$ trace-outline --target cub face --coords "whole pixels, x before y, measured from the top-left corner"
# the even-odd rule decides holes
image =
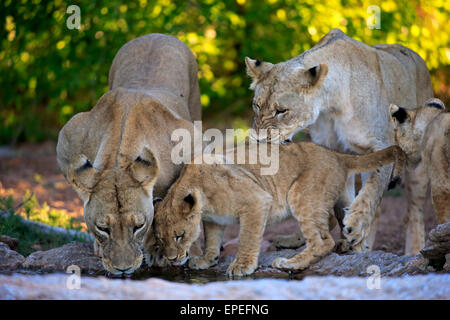
[[[416,162],[420,161],[420,155],[422,148],[421,144],[422,144],[425,132],[428,125],[437,115],[445,110],[445,106],[441,100],[434,98],[427,100],[425,106],[412,110],[408,110],[391,103],[389,108],[389,112],[394,129],[394,136],[395,144],[399,145],[407,155],[410,161]]]
[[[328,72],[328,67],[326,63],[308,68],[297,66],[293,67],[286,63],[281,63],[274,65],[270,63],[252,59],[245,57],[248,75],[253,79],[250,89],[254,90],[253,109],[255,114],[252,126],[257,134],[255,140],[276,143],[281,143],[291,140],[293,135],[300,130],[306,128],[317,120],[321,107],[319,91]],[[272,133],[270,129],[277,129]]]
[[[186,188],[176,188],[180,185],[176,183],[169,191],[164,200],[156,204],[154,225],[155,235],[157,241],[161,247],[163,255],[175,266],[182,265],[188,260],[189,256],[188,252],[192,245],[200,235],[201,209],[201,199],[199,190],[186,190]]]
[[[153,211],[152,192],[158,171],[157,161],[149,150],[144,150],[139,157],[132,161],[127,161],[126,166],[102,171],[95,168],[84,154],[79,156],[72,162],[67,176],[69,181],[80,196],[84,203],[84,216],[89,230],[95,237],[95,246],[97,253],[101,256],[103,265],[107,271],[113,274],[131,273],[141,266],[143,258],[143,244],[153,220]]]

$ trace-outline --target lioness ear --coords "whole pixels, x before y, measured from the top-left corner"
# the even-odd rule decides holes
[[[301,87],[310,88],[317,87],[321,85],[326,77],[328,73],[328,65],[325,63],[321,63],[320,65],[314,66],[310,68],[305,70],[303,68],[301,76],[300,74],[299,76],[301,79]]]
[[[198,213],[200,213],[202,205],[201,200],[201,196],[199,190],[195,189],[191,191],[183,198],[183,213],[188,217],[192,216]]]
[[[441,110],[445,110],[445,106],[443,102],[439,99],[435,98],[432,98],[428,100],[427,101],[425,104],[427,107],[431,107],[436,108]]]
[[[405,109],[394,104],[391,104],[389,108],[389,112],[392,120],[395,126],[397,126],[397,124],[401,124],[405,122],[405,121],[408,117],[408,115]]]
[[[259,79],[263,74],[271,70],[273,66],[273,64],[269,62],[259,61],[261,60],[255,60],[245,56],[245,60],[247,73],[254,81]]]
[[[69,183],[73,186],[75,190],[84,201],[86,201],[95,186],[99,180],[100,176],[100,171],[96,170],[92,165],[88,158],[85,155],[81,154],[74,159],[69,167],[67,176]]]
[[[139,183],[146,189],[154,184],[156,180],[159,170],[158,162],[156,158],[152,152],[146,147],[144,147],[140,154],[131,164],[129,168],[132,177]]]

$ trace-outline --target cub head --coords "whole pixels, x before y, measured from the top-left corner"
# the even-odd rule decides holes
[[[320,113],[323,104],[322,91],[323,83],[328,73],[328,66],[325,62],[318,65],[305,67],[300,65],[293,65],[285,62],[277,64],[255,60],[246,57],[245,61],[248,75],[253,79],[250,89],[254,90],[253,109],[255,114],[252,126],[256,134],[255,139],[275,143],[283,143],[291,140],[293,135],[300,130],[304,129],[316,121]]]
[[[395,144],[399,145],[407,155],[409,159],[415,162],[420,161],[421,146],[425,131],[428,125],[437,115],[445,110],[445,106],[441,100],[434,98],[427,100],[424,106],[411,110],[406,109],[393,104],[390,105],[389,110],[390,117],[394,128],[394,136]]]
[[[84,215],[89,230],[94,236],[96,240],[96,248],[101,256],[103,264],[106,270],[113,274],[131,273],[141,266],[143,258],[143,253],[142,249],[145,237],[152,223],[154,210],[152,193],[158,172],[158,163],[152,152],[145,147],[139,156],[133,159],[122,156],[119,167],[102,171],[96,168],[85,155],[79,155],[70,165],[68,173],[68,180],[82,199],[84,203]]]
[[[155,236],[161,247],[164,257],[168,259],[173,265],[183,265],[189,258],[189,250],[200,234],[200,228],[202,204],[201,194],[199,190],[182,187],[176,182],[171,188],[165,198],[156,205],[154,226]]]

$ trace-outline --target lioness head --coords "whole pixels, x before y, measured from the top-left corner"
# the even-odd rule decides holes
[[[254,139],[276,143],[283,143],[291,140],[293,135],[300,130],[305,128],[314,123],[320,114],[321,102],[320,88],[329,71],[326,63],[308,67],[294,66],[285,62],[277,64],[255,60],[245,57],[248,75],[253,79],[250,89],[254,90],[253,109],[255,114],[252,126],[257,135]],[[271,131],[276,128],[279,132]]]
[[[425,104],[425,106],[410,110],[391,104],[389,108],[390,117],[394,127],[394,134],[395,144],[399,145],[407,155],[410,160],[414,162],[420,161],[421,143],[422,143],[425,131],[428,125],[437,115],[445,110],[445,106],[441,100],[435,98],[431,98]]]
[[[144,239],[152,223],[154,210],[152,199],[152,193],[158,172],[157,160],[149,149],[145,148],[136,159],[128,159],[122,155],[118,167],[102,171],[96,168],[86,156],[80,154],[70,165],[67,178],[84,202],[84,215],[88,228],[93,234],[96,240],[97,249],[101,256],[105,269],[113,274],[131,273],[141,265],[143,258],[142,250]]]
[[[156,239],[161,244],[163,255],[174,265],[183,265],[188,259],[188,253],[190,248],[194,242],[199,236],[200,232],[201,212],[202,204],[200,192],[196,189],[192,190],[175,183],[171,188],[165,198],[156,205],[154,226]]]

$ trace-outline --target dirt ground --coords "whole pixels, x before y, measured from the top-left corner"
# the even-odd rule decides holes
[[[56,161],[55,142],[48,142],[40,144],[25,144],[13,149],[0,146],[0,198],[11,194],[18,204],[23,197],[27,189],[31,190],[36,196],[40,203],[47,202],[50,207],[64,210],[71,216],[83,219],[82,202],[67,183],[58,168]],[[379,222],[374,250],[381,250],[401,255],[404,251],[405,231],[404,217],[406,209],[406,200],[403,190],[395,191],[400,196],[391,196],[385,195],[381,203],[382,213]],[[279,234],[288,234],[297,230],[298,225],[292,218],[282,223],[266,228],[262,250],[268,250],[271,245],[270,241]],[[225,251],[234,253],[237,245],[238,226],[228,227],[225,237]],[[437,224],[434,215],[428,191],[424,215],[426,234]],[[337,235],[339,231],[337,226],[332,234]]]

